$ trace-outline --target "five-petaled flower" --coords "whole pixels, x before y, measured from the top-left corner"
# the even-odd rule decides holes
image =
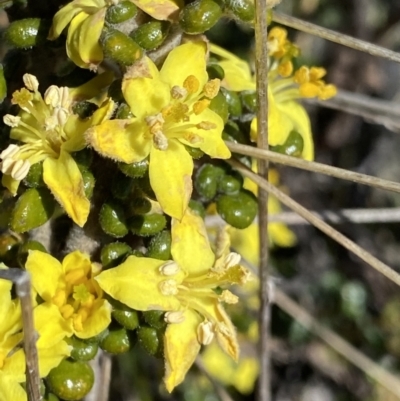
[[[128,69],[123,79],[122,90],[125,98],[134,116],[133,118],[122,120],[109,120],[88,130],[86,134],[87,140],[99,154],[127,163],[134,163],[150,157],[149,172],[151,186],[164,212],[180,220],[185,213],[192,191],[192,182],[193,160],[185,147],[198,148],[210,156],[225,159],[230,157],[230,153],[222,139],[223,121],[217,114],[208,107],[212,98],[216,96],[219,90],[219,80],[208,81],[206,69],[206,44],[202,42],[181,45],[172,50],[169,54],[160,71],[148,57],[143,58]]]
[[[31,274],[33,288],[44,301],[44,305],[55,305],[69,326],[73,334],[80,338],[85,339],[95,336],[107,328],[111,321],[111,305],[103,297],[103,292],[94,278],[101,270],[101,266],[96,263],[92,263],[87,255],[79,251],[75,251],[67,255],[61,263],[49,254],[39,251],[30,251],[25,267]]]
[[[229,239],[225,230],[218,238],[214,255],[209,243],[203,220],[188,209],[181,221],[172,219],[172,244],[171,251],[173,260],[167,262],[155,259],[131,256],[121,265],[103,272],[95,278],[103,290],[119,301],[137,310],[166,310],[165,319],[168,324],[165,334],[164,344],[165,362],[165,375],[164,380],[168,391],[172,391],[174,387],[182,382],[188,370],[193,363],[202,345],[208,345],[215,337],[223,350],[236,361],[239,353],[235,330],[221,303],[236,303],[239,298],[223,287],[235,284],[244,284],[250,277],[250,272],[239,265],[240,255],[229,252]]]
[[[0,396],[0,400],[27,401],[27,395],[21,384],[26,381],[25,368],[25,355],[22,346],[23,336],[20,300],[12,298],[12,285],[11,281],[0,279]],[[35,307],[33,311],[33,316],[35,328],[38,334],[38,340],[36,344],[38,350],[39,372],[40,377],[44,377],[66,357],[70,355],[70,348],[63,339],[72,334],[70,330],[61,317],[57,308],[53,305],[46,305],[42,304]],[[0,268],[5,268],[4,264]]]
[[[328,99],[336,94],[336,87],[323,81],[326,71],[322,68],[301,66],[298,70],[294,71],[292,59],[299,55],[299,49],[287,39],[287,31],[279,27],[275,27],[270,30],[268,37],[268,53],[269,57],[268,64],[269,68],[268,75],[268,108],[269,118],[268,122],[269,132],[269,144],[272,146],[284,144],[291,132],[295,131],[299,133],[303,140],[303,149],[301,157],[311,161],[314,157],[314,147],[309,116],[303,106],[299,103],[297,99],[316,97],[322,100]],[[224,69],[225,75],[222,85],[233,91],[255,91],[256,87],[254,78],[251,73],[248,63],[216,45],[211,45],[210,51],[222,59],[217,63]],[[257,133],[257,119],[254,118],[251,125],[251,138],[256,141]]]
[[[83,149],[86,146],[83,133],[92,125],[100,122],[112,112],[113,106],[112,102],[108,101],[89,118],[84,121],[74,114],[71,109],[73,101],[69,88],[65,87],[50,86],[46,91],[43,97],[38,90],[39,84],[35,76],[26,73],[23,77],[26,88],[13,93],[12,103],[20,106],[21,110],[17,116],[6,114],[4,118],[4,123],[12,127],[10,138],[24,143],[20,145],[12,144],[0,153],[1,163],[1,170],[3,174],[2,184],[9,189],[12,194],[16,194],[20,182],[28,173],[31,165],[43,161],[43,180],[69,216],[81,227],[85,224],[90,208],[90,203],[85,194],[83,178],[78,166],[70,154]],[[73,90],[75,96],[79,96],[79,87]]]

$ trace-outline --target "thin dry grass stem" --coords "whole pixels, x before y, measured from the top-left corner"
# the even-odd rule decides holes
[[[341,337],[329,329],[318,322],[312,315],[279,289],[275,288],[273,301],[275,304],[303,326],[318,336],[329,346],[360,369],[367,375],[385,388],[400,399],[400,380],[395,376],[377,364],[362,353]]]
[[[372,209],[363,208],[359,209],[351,209],[329,210],[309,211],[322,220],[328,221],[332,224],[344,224],[349,223],[353,224],[392,223],[396,223],[400,222],[400,208],[382,208]],[[269,223],[284,223],[290,225],[299,225],[310,224],[308,221],[294,212],[281,212],[281,213],[269,215]],[[208,215],[205,220],[208,227],[218,227],[226,225],[225,221],[218,215]],[[257,223],[257,219],[255,219],[254,223]]]
[[[303,99],[306,103],[317,104],[321,106],[341,111],[362,117],[367,121],[370,122],[387,126],[391,129],[400,129],[400,112],[399,103],[370,97],[359,93],[353,93],[343,90],[339,90],[336,96],[327,100],[307,99]]]
[[[40,401],[42,398],[40,392],[40,383],[38,359],[38,354],[36,345],[37,337],[34,327],[32,298],[31,291],[31,281],[29,273],[17,268],[10,268],[6,270],[0,270],[0,278],[12,281],[16,287],[16,293],[21,302],[21,306],[23,329],[23,345],[26,363],[26,381],[28,401]]]
[[[257,397],[258,401],[271,401],[271,395],[269,342],[270,320],[271,312],[270,308],[269,289],[268,285],[269,279],[269,262],[268,235],[267,231],[268,223],[268,192],[260,188],[258,196],[259,242],[265,244],[259,251],[260,290],[259,288],[260,306],[259,315],[258,319],[259,323],[259,337],[260,373],[257,388]],[[257,132],[258,134],[257,145],[260,149],[268,150],[268,52],[267,45],[268,41],[267,8],[267,2],[264,0],[255,0],[255,56],[257,99]],[[268,179],[268,160],[258,159],[257,164],[259,175]]]
[[[213,386],[217,394],[221,401],[234,401],[222,384],[221,384],[209,373],[204,364],[201,358],[202,357],[198,357],[195,362],[195,364],[204,375],[206,376]]]
[[[253,181],[260,187],[268,191],[270,195],[274,195],[278,200],[308,221],[317,228],[326,234],[331,238],[356,255],[365,262],[395,283],[400,286],[400,275],[395,271],[358,245],[316,216],[291,198],[275,187],[263,178],[253,172],[244,165],[236,160],[229,160],[228,163],[232,165],[239,172]]]
[[[279,12],[273,12],[273,21],[290,27],[322,38],[372,55],[388,59],[396,62],[400,62],[400,54],[380,46],[346,35],[334,31],[302,20]]]
[[[227,141],[226,143],[231,151],[240,154],[254,157],[260,159],[268,160],[277,163],[310,171],[327,175],[346,180],[374,187],[381,189],[400,193],[400,183],[346,170],[339,168],[290,156],[285,155],[275,152],[261,149],[246,145],[239,144]]]

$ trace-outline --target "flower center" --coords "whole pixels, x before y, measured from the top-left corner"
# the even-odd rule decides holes
[[[98,296],[92,279],[87,277],[84,268],[78,268],[68,272],[65,276],[65,284],[58,288],[52,300],[55,305],[58,306],[62,315],[66,319],[72,319],[74,329],[78,332],[83,330],[83,325],[90,314],[94,303]]]

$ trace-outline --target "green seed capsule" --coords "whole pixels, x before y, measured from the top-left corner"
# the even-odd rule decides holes
[[[192,147],[190,146],[185,145],[184,144],[185,148],[192,158],[197,160],[204,156],[204,152],[201,149]]]
[[[238,193],[241,189],[243,185],[243,178],[240,174],[235,171],[233,171],[229,174],[227,174],[222,177],[221,178],[218,184],[218,192],[228,195],[234,195]]]
[[[225,75],[225,73],[222,67],[219,65],[215,63],[214,63],[207,65],[207,70],[208,76],[210,80],[215,79],[220,79],[220,80],[224,79]]]
[[[115,327],[111,327],[107,335],[100,341],[100,346],[103,350],[112,354],[120,354],[128,352],[134,345],[132,340],[128,334],[127,330],[122,327],[119,326]]]
[[[256,113],[257,111],[257,95],[256,91],[250,90],[249,91],[245,91],[241,92],[241,98],[243,106],[250,112],[252,113]]]
[[[78,115],[81,119],[85,119],[91,117],[96,110],[99,109],[97,105],[91,102],[87,101],[81,101],[74,105],[72,108],[73,113]]]
[[[130,256],[132,249],[128,244],[121,242],[114,242],[108,244],[104,246],[101,250],[100,258],[103,269],[108,269],[116,266],[122,263],[129,254]]]
[[[220,91],[211,101],[209,107],[209,108],[221,117],[225,123],[228,121],[229,113],[228,103],[227,102],[224,95]]]
[[[202,203],[196,200],[191,199],[189,202],[189,207],[192,211],[203,219],[205,218],[205,209]]]
[[[51,392],[66,401],[76,401],[81,400],[84,396],[88,394],[92,387],[94,382],[94,373],[91,367],[85,362],[81,362],[65,359],[55,368],[51,370],[46,380]]]
[[[89,169],[93,161],[93,152],[90,148],[86,148],[82,150],[71,154],[78,166],[81,171]]]
[[[12,22],[8,27],[5,34],[7,41],[13,46],[17,48],[27,49],[40,44],[44,43],[46,40],[49,28],[50,28],[49,21],[42,20],[38,18],[26,18],[28,19],[23,19]]]
[[[222,8],[218,3],[212,0],[197,0],[184,7],[180,14],[180,20],[179,22],[184,32],[188,34],[200,34],[212,28],[218,21],[222,15]]]
[[[115,201],[110,201],[105,203],[104,203],[100,211],[99,217],[99,221],[100,225],[104,232],[111,236],[119,238],[124,236],[128,234],[128,229],[125,215],[123,206]]]
[[[152,200],[156,200],[156,197],[150,182],[149,174],[147,172],[143,177],[137,178],[135,181],[135,185],[138,190],[144,192],[145,196]]]
[[[45,253],[47,252],[45,248],[40,242],[32,240],[28,240],[22,244],[21,245],[18,250],[17,259],[19,266],[23,268],[24,267],[30,250],[38,250]]]
[[[55,207],[55,200],[47,189],[48,188],[30,188],[23,193],[19,198],[12,213],[10,225],[13,231],[18,233],[22,233],[38,227],[47,222],[53,214]]]
[[[224,171],[221,167],[206,163],[198,170],[195,177],[194,184],[195,188],[199,195],[207,201],[211,200],[216,196],[218,186],[218,182],[224,174]]]
[[[225,0],[226,8],[230,10],[237,18],[244,22],[250,22],[254,21],[255,17],[255,11],[254,2],[250,0]]]
[[[96,356],[98,349],[98,344],[94,342],[88,342],[78,338],[74,336],[70,337],[71,338],[66,338],[66,342],[72,347],[70,357],[77,361],[87,361],[92,360]]]
[[[125,100],[122,91],[122,80],[121,78],[113,81],[109,87],[108,92],[108,96],[114,101],[118,103],[124,102]]]
[[[152,327],[146,326],[140,326],[137,330],[137,335],[139,344],[151,355],[158,357],[162,357],[163,345],[163,341],[162,336],[159,331]]]
[[[84,190],[86,196],[89,200],[92,197],[95,184],[95,179],[93,174],[88,170],[83,170],[85,171],[81,171],[82,177],[83,178]]]
[[[241,190],[237,195],[223,195],[218,198],[217,203],[217,210],[221,217],[230,225],[236,228],[243,229],[249,226],[253,221],[257,214],[258,206],[256,197],[249,191],[245,190]]]
[[[114,60],[118,63],[124,66],[129,66],[142,57],[143,51],[135,41],[120,31],[112,29],[108,29],[100,41],[104,53],[106,57]]]
[[[19,249],[20,243],[19,239],[15,236],[7,233],[2,233],[4,234],[0,234],[0,261],[7,265],[12,266],[15,262],[17,255]]]
[[[154,213],[152,214],[140,215],[136,216],[132,216],[129,220],[129,227],[131,231],[135,234],[142,236],[150,236],[156,234],[165,228],[166,224],[166,220],[165,216],[161,214]]]
[[[122,200],[126,200],[130,198],[134,187],[134,183],[132,178],[126,176],[121,173],[119,173],[115,178],[112,183],[111,186],[111,191],[113,196],[118,199]]]
[[[130,35],[135,42],[145,50],[152,50],[158,48],[163,42],[168,34],[170,27],[170,23],[166,21],[151,21],[141,25]]]
[[[279,153],[295,157],[301,157],[303,150],[304,146],[304,142],[303,138],[299,132],[292,130],[284,144],[275,146],[271,148],[271,150]]]
[[[143,314],[144,321],[150,326],[158,330],[161,330],[165,328],[167,324],[164,319],[164,316],[165,312],[163,311],[152,310],[150,311],[144,311]]]
[[[118,163],[118,167],[121,172],[130,177],[135,178],[143,177],[146,173],[148,170],[149,162],[148,158],[146,158],[139,162],[128,164],[122,162]]]
[[[135,215],[140,215],[149,213],[151,211],[152,205],[150,201],[146,198],[140,197],[135,197],[131,202],[129,206],[130,208],[130,212]]]
[[[122,326],[128,330],[135,330],[139,325],[139,319],[138,312],[127,306],[121,303],[112,311],[112,317]]]
[[[249,137],[244,134],[241,130],[236,122],[229,120],[225,125],[224,130],[222,135],[222,139],[232,141],[237,143],[248,144],[250,143],[249,138]]]
[[[121,23],[129,19],[134,17],[137,13],[137,6],[130,1],[123,1],[115,5],[108,7],[105,17],[105,21],[111,24],[116,24]]]
[[[27,175],[23,180],[23,182],[27,187],[36,188],[44,186],[45,184],[43,180],[43,162],[38,162],[40,163],[36,163],[31,166]]]
[[[171,254],[171,234],[169,230],[164,230],[155,235],[151,240],[148,249],[147,256],[151,258],[163,260],[168,260],[172,259]]]
[[[230,115],[234,117],[238,117],[242,115],[242,106],[240,98],[237,92],[231,91],[224,88],[221,88],[221,93],[223,94],[228,105],[228,111]]]
[[[116,119],[128,119],[133,118],[133,114],[131,111],[130,106],[125,103],[121,103],[118,107],[116,114]]]

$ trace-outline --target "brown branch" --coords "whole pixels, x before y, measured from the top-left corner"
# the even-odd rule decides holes
[[[260,187],[268,191],[270,195],[274,196],[281,202],[307,220],[316,227],[354,254],[395,283],[400,286],[400,275],[395,271],[358,245],[317,217],[312,213],[264,179],[239,162],[231,159],[227,162],[230,164],[237,170],[246,177],[250,178],[253,181]]]
[[[323,164],[316,162],[308,161],[267,150],[260,149],[250,146],[227,141],[226,144],[231,151],[239,154],[251,156],[260,159],[268,160],[273,162],[314,172],[319,173],[354,182],[382,189],[400,193],[400,185],[399,183],[347,170]]]

